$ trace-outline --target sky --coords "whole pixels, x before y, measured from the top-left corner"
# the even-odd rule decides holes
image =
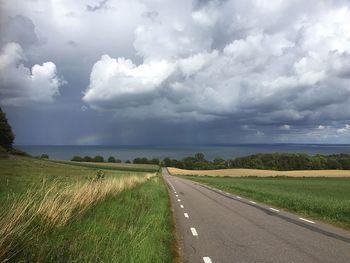
[[[0,106],[5,111],[16,136],[15,143],[25,145],[87,145],[212,144],[258,143],[350,143],[350,0],[215,0],[75,0],[0,0]]]

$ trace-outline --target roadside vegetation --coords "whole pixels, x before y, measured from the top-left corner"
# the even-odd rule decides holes
[[[156,172],[134,171],[125,171],[116,169],[103,169],[103,167],[88,167],[71,165],[27,157],[9,155],[0,159],[0,262],[112,262],[171,262],[173,255],[172,248],[173,244],[172,225],[171,217],[166,189],[161,177]]]
[[[141,164],[121,163],[114,163],[94,162],[80,162],[70,161],[52,160],[52,162],[53,162],[72,165],[77,166],[93,168],[99,169],[99,168],[111,170],[128,171],[134,171],[153,172],[157,172],[160,170],[160,166],[156,165],[148,164]]]
[[[301,178],[285,177],[221,177],[195,176],[181,176],[184,178],[209,185],[223,190],[229,192],[253,199],[257,201],[304,215],[313,218],[337,225],[350,230],[350,178],[309,178],[305,177]]]

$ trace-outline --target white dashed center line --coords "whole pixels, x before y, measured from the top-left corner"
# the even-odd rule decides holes
[[[203,259],[204,263],[212,263],[211,259],[208,257],[203,257]]]
[[[179,206],[182,208],[184,208],[184,206],[182,205]]]
[[[253,201],[249,201],[250,203],[255,204],[257,203]]]
[[[310,220],[306,219],[300,217],[299,219],[309,223],[315,224],[315,222]]]
[[[195,228],[193,227],[190,228],[191,231],[193,236],[198,236],[198,234]]]
[[[271,210],[276,212],[280,212],[280,210],[272,208],[268,208]]]
[[[181,202],[181,200],[179,199],[176,200],[179,202]]]
[[[189,217],[188,213],[184,213],[184,217],[186,218],[190,218]]]
[[[176,193],[176,197],[178,197],[178,195]]]

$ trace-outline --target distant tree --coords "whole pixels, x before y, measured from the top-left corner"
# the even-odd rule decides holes
[[[195,164],[198,160],[197,158],[193,157],[186,157],[182,159],[183,167],[183,168],[188,169],[193,169],[195,168]]]
[[[6,115],[2,110],[0,107],[0,145],[6,149],[8,150],[12,149],[12,147],[15,137],[12,131],[12,129],[6,117]]]
[[[201,161],[205,161],[205,157],[203,153],[196,153],[195,155],[195,159],[198,161],[203,162]]]
[[[221,158],[215,158],[213,161],[214,168],[217,169],[223,169],[227,167],[227,164],[225,160]]]
[[[141,158],[135,158],[134,160],[133,158],[133,163],[136,164],[141,164],[142,162]]]
[[[94,159],[89,156],[85,156],[85,158],[84,156],[82,161],[85,162],[92,162],[93,160]]]
[[[39,157],[42,159],[49,159],[49,155],[45,154],[43,154]]]
[[[104,157],[99,155],[95,156],[92,160],[94,162],[104,162]]]
[[[159,165],[160,164],[160,160],[157,158],[153,158],[151,161],[152,164]]]
[[[131,163],[131,161],[130,160],[126,160],[125,163]]]
[[[167,167],[173,166],[172,165],[172,163],[170,158],[169,157],[165,157],[167,158],[164,158],[162,162],[162,166]]]
[[[71,160],[71,161],[82,162],[83,160],[83,158],[79,156],[74,156]]]
[[[116,158],[115,163],[121,163],[123,162],[119,159],[117,159]]]
[[[108,158],[108,162],[113,163],[117,162],[116,161],[115,157],[111,156]]]

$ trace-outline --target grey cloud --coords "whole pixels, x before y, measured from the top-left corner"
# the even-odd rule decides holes
[[[167,131],[174,142],[234,142],[235,138],[244,141],[286,141],[311,140],[314,133],[314,140],[345,141],[350,135],[346,127],[350,118],[350,92],[348,83],[350,74],[350,32],[350,6],[347,0],[331,1],[248,1],[229,0],[225,1],[170,1],[107,0],[92,2],[62,1],[51,3],[52,9],[46,1],[38,0],[36,8],[48,12],[37,12],[31,7],[18,5],[18,12],[7,14],[13,18],[12,25],[20,23],[28,30],[22,34],[19,26],[14,26],[8,39],[16,40],[25,50],[27,46],[33,47],[25,51],[27,73],[35,63],[39,65],[44,61],[54,61],[58,71],[68,81],[67,88],[60,90],[61,96],[56,98],[55,106],[62,115],[69,114],[67,109],[77,109],[76,118],[84,117],[84,131],[76,129],[75,137],[86,130],[107,135],[117,134],[113,140],[136,142],[148,141],[156,143],[159,132],[151,126]],[[35,22],[41,38],[46,36],[47,42],[39,47],[34,25],[30,26],[28,20]],[[15,18],[15,13],[21,14],[29,20]],[[19,96],[23,89],[14,89],[13,94]],[[183,134],[179,135],[170,131],[180,129]],[[97,12],[111,7],[110,12]],[[83,105],[89,106],[87,111],[82,110]],[[321,124],[328,129],[317,129]],[[102,60],[102,55],[108,55],[108,59]],[[101,129],[93,128],[96,123]],[[80,48],[72,48],[78,43]],[[336,133],[340,128],[344,133]]]
[[[99,2],[98,3],[98,4],[94,6],[88,5],[86,6],[86,10],[90,12],[94,12],[102,9],[107,9],[107,4],[109,0],[103,0]]]
[[[160,14],[156,11],[147,11],[143,13],[142,12],[142,17],[148,18],[152,20],[153,22],[159,15]]]
[[[35,26],[30,18],[21,15],[17,15],[13,17],[12,16],[8,17],[4,23],[0,25],[0,44],[3,45],[7,43],[14,42],[18,43],[25,48],[29,46],[38,44],[39,40],[35,32]]]

